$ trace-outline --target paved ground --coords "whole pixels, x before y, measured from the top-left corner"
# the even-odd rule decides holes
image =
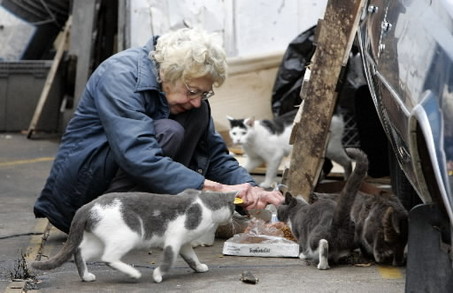
[[[16,261],[20,260],[21,253],[26,253],[30,244],[31,234],[36,233],[41,233],[44,231],[36,231],[36,221],[32,212],[32,206],[36,196],[42,187],[49,170],[58,145],[58,139],[44,139],[30,140],[26,139],[25,135],[15,134],[0,134],[0,198],[1,196],[0,208],[0,293],[8,286],[10,279],[10,275],[16,267]]]
[[[195,249],[200,259],[211,268],[208,272],[200,274],[192,272],[184,262],[179,259],[175,267],[162,283],[157,284],[152,281],[151,273],[159,262],[161,254],[159,250],[132,252],[124,261],[135,265],[144,275],[139,281],[133,281],[99,262],[90,263],[89,267],[97,276],[97,281],[93,283],[84,283],[80,281],[73,262],[69,262],[57,269],[49,272],[29,271],[30,275],[35,275],[36,283],[30,283],[35,292],[148,292],[152,290],[167,292],[240,292],[246,290],[250,292],[274,292],[278,290],[289,292],[404,292],[405,280],[405,268],[382,267],[371,264],[362,266],[344,265],[336,266],[327,271],[318,271],[316,267],[296,258],[271,258],[226,256],[222,254],[223,240],[218,239],[212,247],[200,247]],[[35,220],[32,213],[32,207],[35,199],[45,181],[58,145],[58,139],[47,138],[27,140],[24,134],[0,134],[0,211],[0,292],[9,293],[22,291],[23,284],[20,280],[10,281],[15,273],[19,278],[24,273],[21,254],[26,253],[25,261],[29,261],[39,255],[54,255],[60,248],[65,239],[65,235],[47,224],[45,220]],[[253,285],[242,282],[240,278],[243,271],[249,271],[259,279],[258,283]]]

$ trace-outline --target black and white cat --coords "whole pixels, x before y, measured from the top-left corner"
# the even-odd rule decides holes
[[[277,216],[279,220],[287,223],[300,246],[300,253],[299,257],[302,259],[312,259],[318,261],[317,268],[321,270],[330,269],[329,261],[337,262],[341,258],[350,255],[358,246],[355,237],[355,229],[350,217],[350,211],[361,184],[367,173],[368,167],[368,160],[366,155],[358,149],[347,149],[346,151],[349,156],[356,161],[356,165],[353,171],[348,178],[339,196],[338,200],[327,198],[319,199],[310,205],[301,198],[297,198],[288,193],[285,194],[285,202],[277,208]]]
[[[208,272],[208,266],[200,262],[192,247],[191,242],[199,238],[209,231],[214,233],[217,226],[226,223],[231,220],[235,208],[234,203],[235,193],[227,193],[207,192],[196,190],[187,190],[175,195],[127,192],[106,194],[80,208],[76,213],[72,222],[68,238],[62,249],[52,259],[32,263],[33,268],[43,270],[49,270],[60,266],[74,255],[75,262],[80,278],[84,281],[95,281],[95,275],[87,271],[86,261],[91,259],[99,258],[113,268],[124,273],[132,278],[138,279],[142,274],[136,269],[121,261],[122,257],[133,249],[140,248],[163,247],[163,262],[153,271],[153,280],[158,283],[162,281],[162,277],[170,270],[179,254],[195,272]]]
[[[289,144],[293,123],[297,110],[294,110],[277,117],[272,120],[254,120],[253,118],[239,119],[235,119],[231,117],[227,117],[230,123],[230,127],[229,134],[232,140],[233,144],[242,145],[243,149],[247,156],[245,165],[244,167],[250,172],[257,167],[265,163],[266,165],[266,172],[264,181],[259,185],[264,188],[270,188],[276,180],[278,169],[284,157],[288,156],[292,149],[292,145]],[[352,168],[351,161],[344,149],[342,142],[344,131],[344,123],[342,115],[333,115],[330,127],[330,136],[327,147],[326,153],[326,157],[340,164],[344,169],[346,179],[351,172]]]

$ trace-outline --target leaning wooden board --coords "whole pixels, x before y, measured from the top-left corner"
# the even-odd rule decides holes
[[[309,194],[317,184],[324,157],[330,124],[337,97],[337,87],[341,72],[346,65],[347,60],[358,25],[364,2],[363,0],[340,1],[328,0],[324,19],[319,21],[317,28],[315,44],[316,50],[309,69],[310,75],[308,81],[303,84],[301,92],[302,103],[295,121],[295,125],[292,131],[291,141],[293,148],[289,167],[284,174],[284,181],[292,195],[300,195],[307,199]]]

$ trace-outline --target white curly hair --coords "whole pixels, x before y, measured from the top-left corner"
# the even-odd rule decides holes
[[[203,30],[196,28],[184,28],[161,35],[158,39],[154,50],[150,52],[149,57],[157,63],[160,81],[175,83],[178,79],[187,82],[193,79],[207,76],[212,80],[214,85],[218,86],[222,85],[226,78],[227,72],[226,54],[223,48],[221,38],[216,34],[210,34]]]

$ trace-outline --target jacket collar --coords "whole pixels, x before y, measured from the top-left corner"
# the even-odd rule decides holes
[[[157,71],[156,66],[153,60],[148,57],[150,51],[154,50],[154,44],[158,37],[152,37],[143,48],[142,53],[138,60],[138,69],[137,78],[138,78],[135,91],[141,91],[148,90],[152,89],[160,91],[160,84],[157,80],[157,75],[156,77]]]

